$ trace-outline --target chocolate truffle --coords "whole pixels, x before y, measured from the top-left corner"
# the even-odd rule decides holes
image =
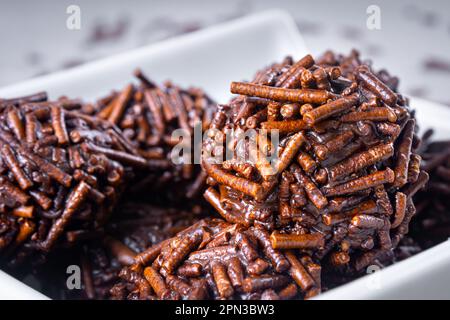
[[[61,246],[75,242],[78,238],[94,232],[105,223],[127,181],[135,170],[147,170],[150,162],[137,153],[118,128],[108,122],[82,114],[76,110],[81,107],[79,101],[62,98],[56,101],[49,101],[44,92],[26,97],[0,100],[0,256],[12,264],[22,261],[30,252],[47,253],[56,246]]]
[[[393,250],[408,231],[409,224],[416,211],[411,197],[425,185],[429,175],[420,168],[420,159],[416,150],[419,144],[414,117],[405,98],[397,92],[398,79],[384,71],[376,72],[368,62],[361,61],[357,52],[353,51],[348,57],[328,52],[317,60],[308,55],[295,62],[288,58],[259,72],[252,82],[231,82],[231,92],[238,95],[227,105],[222,106],[214,118],[203,149],[204,154],[202,164],[208,176],[209,186],[204,196],[225,220],[248,227],[257,226],[269,232],[273,249],[307,255],[323,268],[352,273],[360,272],[378,259],[392,256]]]

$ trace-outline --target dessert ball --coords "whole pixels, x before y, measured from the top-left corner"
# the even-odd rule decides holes
[[[32,252],[46,253],[55,247],[73,243],[100,228],[106,221],[126,183],[135,170],[146,170],[149,166],[149,161],[141,156],[122,134],[118,128],[108,122],[85,115],[77,111],[81,106],[79,101],[62,98],[56,101],[49,101],[45,93],[39,93],[31,96],[0,100],[0,254],[2,259],[13,264],[20,261]]]
[[[166,207],[160,207],[140,202],[126,202],[120,203],[109,221],[101,231],[97,232],[96,236],[86,240],[69,250],[60,250],[49,256],[46,264],[34,268],[33,273],[38,280],[43,292],[50,297],[56,299],[107,299],[111,298],[110,289],[120,280],[119,273],[122,268],[132,265],[136,255],[149,247],[174,236],[179,232],[199,221],[206,214],[199,212],[195,212]],[[81,288],[75,289],[67,287],[68,275],[66,269],[72,265],[79,266],[82,275],[80,283]],[[19,274],[19,278],[23,276]]]
[[[201,139],[203,130],[209,127],[212,118],[216,109],[216,105],[201,89],[195,88],[184,89],[169,82],[159,86],[150,80],[138,69],[134,74],[139,80],[138,84],[129,83],[120,91],[115,91],[91,105],[87,105],[84,112],[109,121],[122,129],[125,135],[137,149],[140,155],[149,160],[153,167],[152,171],[148,174],[140,176],[130,188],[129,195],[139,198],[143,195],[152,198],[152,202],[159,205],[165,205],[166,201],[184,205],[188,202],[196,203],[201,197],[206,178],[200,167]]]
[[[357,52],[353,51],[348,57],[328,52],[316,60],[310,54],[295,62],[288,58],[259,72],[252,82],[231,82],[231,92],[238,95],[228,104],[221,106],[212,123],[204,143],[202,164],[208,176],[209,187],[204,196],[226,221],[248,227],[252,226],[268,230],[272,249],[308,255],[315,263],[321,264],[323,268],[349,272],[359,272],[377,260],[392,257],[393,250],[408,231],[409,222],[416,212],[412,197],[426,183],[428,176],[420,167],[420,156],[416,153],[421,141],[416,134],[415,119],[406,99],[397,91],[398,80],[385,71],[375,72],[370,63],[361,61]]]
[[[428,248],[442,242],[447,240],[450,236],[450,202],[448,197],[450,194],[450,140],[438,140],[432,139],[432,131],[427,131],[422,138],[423,142],[420,150],[420,154],[422,158],[422,169],[429,173],[430,177],[428,184],[424,189],[418,192],[414,199],[417,207],[417,217],[412,221],[411,234],[420,244],[424,248]]]
[[[135,257],[135,263],[120,272],[120,280],[111,290],[112,299],[187,299],[191,300],[214,299],[234,299],[257,300],[286,299],[315,296],[320,290],[321,267],[312,261],[310,256],[292,251],[281,252],[273,248],[270,239],[270,234],[264,229],[254,226],[248,228],[241,225],[227,222],[222,219],[204,219],[180,232],[175,236],[145,250]]]

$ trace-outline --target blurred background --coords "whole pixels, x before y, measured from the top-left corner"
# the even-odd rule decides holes
[[[329,48],[346,53],[353,48],[360,50],[364,59],[372,59],[377,68],[383,67],[401,78],[401,91],[409,95],[421,97],[445,104],[450,106],[450,2],[445,0],[417,1],[327,1],[319,0],[309,1],[287,0],[235,0],[221,1],[201,0],[179,1],[169,0],[87,1],[66,0],[14,1],[0,0],[0,87],[33,77],[76,66],[85,62],[187,33],[256,12],[274,8],[283,9],[292,14],[312,54],[318,54]],[[81,12],[80,30],[69,30],[65,22],[69,16],[65,11],[69,5],[77,5]],[[366,23],[369,15],[366,11],[371,4],[380,7],[380,30],[368,30]]]

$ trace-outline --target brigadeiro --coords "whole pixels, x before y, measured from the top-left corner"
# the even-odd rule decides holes
[[[83,109],[84,112],[109,121],[122,129],[125,136],[130,140],[141,156],[147,159],[152,164],[153,168],[150,173],[139,176],[135,183],[131,186],[129,195],[139,199],[143,196],[150,198],[152,203],[167,205],[168,200],[171,204],[192,205],[198,205],[205,184],[206,176],[200,167],[200,160],[202,132],[209,127],[212,118],[216,109],[216,104],[199,88],[182,88],[168,81],[162,85],[158,85],[144,75],[142,70],[138,69],[133,73],[140,82],[127,84],[122,90],[113,92]],[[189,153],[182,153],[181,149]]]
[[[421,245],[425,249],[444,241],[450,237],[450,203],[449,199],[450,191],[450,140],[432,140],[432,130],[425,132],[422,138],[423,142],[420,149],[420,153],[423,159],[422,164],[422,169],[429,173],[430,177],[429,182],[424,189],[417,193],[414,199],[417,207],[417,216],[412,222],[411,234]]]
[[[272,248],[267,231],[254,227],[247,228],[238,224],[229,223],[221,219],[204,219],[180,232],[175,236],[147,249],[135,257],[135,263],[119,272],[121,280],[110,290],[113,299],[188,299],[192,300],[209,299],[288,299],[298,297],[300,292],[298,285],[311,296],[320,291],[320,265],[316,264],[307,256],[297,257],[295,253],[290,251],[283,254]]]
[[[395,249],[408,232],[409,222],[416,212],[412,198],[427,182],[428,176],[420,167],[421,157],[416,153],[422,142],[416,134],[415,120],[406,98],[397,92],[398,79],[383,71],[375,72],[369,62],[362,62],[356,50],[346,57],[329,51],[316,61],[309,54],[295,63],[291,57],[258,72],[253,82],[232,82],[231,92],[238,95],[225,105],[220,105],[205,136],[202,165],[208,177],[204,197],[223,218],[202,220],[180,232],[174,237],[152,246],[135,256],[133,264],[120,271],[120,280],[111,291],[112,297],[118,299],[277,299],[310,298],[329,288],[360,276],[370,264],[392,263]]]
[[[95,233],[106,221],[126,183],[135,170],[146,170],[149,166],[148,160],[139,155],[117,127],[108,122],[82,114],[77,110],[82,106],[80,101],[63,98],[56,101],[48,100],[46,93],[38,93],[30,96],[0,100],[0,255],[3,261],[7,261],[11,264],[18,263],[31,253],[47,253],[57,246],[63,246],[74,242],[90,233]]]
[[[203,149],[204,154],[202,164],[207,174],[209,187],[204,196],[225,220],[245,226],[252,226],[269,232],[272,247],[283,252],[290,250],[305,254],[324,268],[348,272],[359,272],[377,260],[392,257],[393,250],[408,231],[409,224],[416,211],[411,197],[428,181],[428,174],[420,168],[421,157],[416,152],[421,140],[416,134],[415,120],[407,99],[397,92],[398,79],[383,70],[376,73],[369,62],[362,62],[357,51],[345,57],[328,51],[316,61],[310,54],[295,62],[290,57],[259,72],[252,82],[231,82],[231,92],[238,95],[228,104],[221,106],[213,121]]]
[[[217,106],[199,89],[183,89],[168,82],[159,87],[137,70],[134,75],[140,80],[89,105],[65,98],[50,102],[44,94],[0,101],[0,253],[13,263],[36,251],[46,253],[54,247],[86,241],[80,250],[83,273],[83,297],[123,299],[284,299],[310,298],[325,290],[359,276],[372,264],[387,264],[394,261],[394,250],[414,245],[406,236],[416,209],[412,198],[428,182],[428,175],[421,167],[420,149],[428,160],[424,166],[436,174],[430,189],[446,194],[448,151],[437,153],[438,144],[422,147],[409,101],[397,92],[398,79],[384,70],[378,72],[354,50],[347,57],[329,51],[316,60],[309,54],[296,62],[290,57],[259,71],[252,82],[231,82],[231,93],[238,95],[227,104]],[[202,147],[202,169],[195,161],[195,152],[180,162],[173,162],[173,148],[183,143],[194,149],[196,128],[205,136]],[[126,198],[118,208],[114,205],[126,186]],[[112,222],[104,226],[113,207],[117,209]],[[210,205],[209,209],[199,200],[201,193]],[[172,135],[178,128],[184,137]],[[207,213],[212,217],[197,221]],[[432,205],[439,206],[442,202],[435,200]]]
[[[149,247],[174,236],[179,232],[200,220],[206,213],[181,210],[177,208],[161,207],[141,202],[129,202],[125,200],[120,202],[110,220],[101,231],[97,232],[95,236],[77,244],[69,250],[60,250],[49,257],[47,263],[34,268],[33,274],[38,281],[42,292],[53,299],[107,299],[111,297],[109,291],[119,279],[119,273],[121,269],[134,263],[135,256]],[[72,284],[66,272],[60,272],[73,265],[79,266],[82,277],[78,280],[80,285],[76,290],[66,283]],[[19,278],[23,278],[22,274],[14,274]]]

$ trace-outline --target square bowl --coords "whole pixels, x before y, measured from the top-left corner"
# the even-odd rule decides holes
[[[39,91],[47,91],[51,99],[64,95],[71,97],[81,97],[85,100],[97,98],[115,88],[125,85],[136,67],[140,68],[154,80],[160,82],[169,78],[181,86],[200,86],[215,100],[222,103],[230,100],[229,85],[231,81],[249,79],[263,66],[282,59],[288,54],[298,59],[309,52],[292,18],[287,13],[277,10],[270,10],[209,28],[193,33],[96,61],[68,70],[33,79],[0,89],[0,97],[5,98],[33,93]],[[364,277],[320,295],[317,299],[384,299],[407,298],[450,298],[450,275],[445,273],[450,267],[450,241],[447,242],[369,276]],[[446,123],[450,118],[450,109],[421,99],[412,99],[411,106],[416,109],[421,129],[432,127],[436,129],[438,138],[450,137],[450,129]],[[44,295],[8,275],[0,270],[0,299],[47,299]],[[370,286],[376,275],[380,286]]]

